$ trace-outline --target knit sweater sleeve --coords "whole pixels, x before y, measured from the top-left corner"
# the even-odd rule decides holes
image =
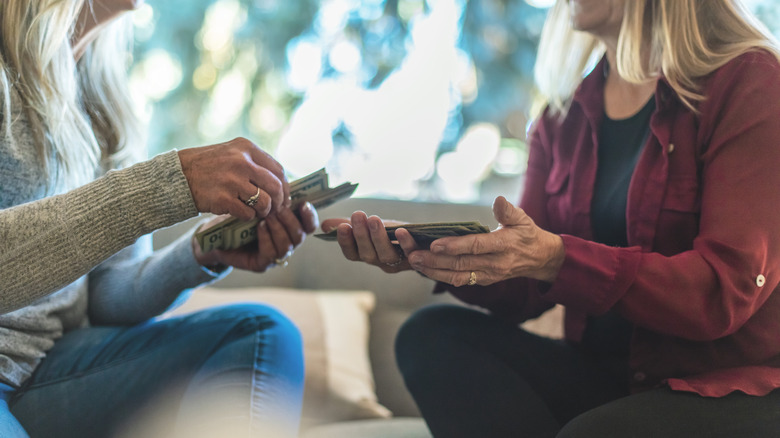
[[[218,273],[205,269],[195,261],[191,242],[195,226],[192,231],[182,234],[178,239],[167,246],[156,251],[152,251],[152,235],[147,235],[142,237],[134,244],[124,249],[101,264],[89,274],[89,320],[92,325],[128,325],[135,324],[156,316],[170,308],[177,302],[184,291],[214,281],[227,275],[229,268]]]
[[[90,183],[66,193],[0,210],[0,312],[5,313],[25,306],[67,285],[89,272],[99,264],[145,235],[157,229],[175,224],[198,214],[176,152],[172,151],[122,170],[111,171]]]

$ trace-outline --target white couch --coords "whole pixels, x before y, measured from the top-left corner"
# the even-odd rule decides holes
[[[286,268],[276,267],[263,274],[236,271],[203,291],[199,290],[176,313],[225,302],[246,300],[265,301],[280,308],[302,327],[307,358],[307,375],[302,438],[386,437],[431,437],[396,367],[393,347],[396,331],[415,309],[436,303],[455,303],[449,294],[432,295],[433,282],[413,272],[386,274],[376,267],[344,260],[337,244],[310,237],[295,252]],[[356,209],[385,218],[414,222],[477,220],[494,229],[496,224],[489,206],[419,203],[414,202],[356,198],[343,201],[319,212],[320,218],[347,217]],[[560,308],[527,325],[531,330],[560,337]],[[175,238],[189,223],[155,233],[155,245],[160,246]],[[305,308],[318,308],[318,312],[308,312]]]

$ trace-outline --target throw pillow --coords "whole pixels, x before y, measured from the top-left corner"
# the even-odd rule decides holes
[[[163,316],[182,314],[210,307],[241,302],[259,302],[277,308],[298,326],[303,337],[305,364],[305,383],[302,428],[318,424],[348,420],[391,417],[390,411],[378,403],[368,353],[369,329],[369,316],[375,305],[375,298],[372,292],[366,291],[303,290],[284,288],[240,288],[220,289],[207,287],[193,291],[191,297],[179,307],[169,312]]]

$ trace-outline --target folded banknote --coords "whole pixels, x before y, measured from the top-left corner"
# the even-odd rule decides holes
[[[306,202],[310,202],[315,208],[323,208],[352,195],[358,186],[348,182],[333,188],[329,187],[328,175],[324,168],[290,183],[291,208],[296,214],[300,206]],[[256,228],[261,219],[255,219],[248,221],[244,221],[231,217],[206,229],[197,232],[195,236],[202,251],[206,252],[217,249],[225,250],[238,248],[256,240]]]
[[[428,248],[433,241],[443,237],[458,236],[481,233],[487,233],[491,230],[477,221],[468,221],[464,222],[443,222],[410,224],[406,224],[386,227],[387,236],[392,242],[396,241],[395,231],[399,228],[403,228],[407,230],[414,239],[418,246]],[[314,236],[323,240],[329,241],[333,241],[337,240],[337,230],[334,229],[327,233],[314,234]]]

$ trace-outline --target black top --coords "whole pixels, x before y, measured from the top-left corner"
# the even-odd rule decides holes
[[[618,120],[611,119],[605,114],[599,133],[598,156],[598,165],[591,207],[591,220],[593,225],[594,241],[612,246],[621,247],[627,246],[626,210],[629,184],[640,154],[649,134],[649,120],[655,108],[655,101],[652,97],[639,112],[629,118]],[[611,310],[603,316],[590,317],[583,337],[583,346],[596,353],[627,356],[632,329],[632,324]]]
[[[627,246],[626,218],[627,200],[629,184],[641,151],[649,133],[649,120],[655,108],[655,100],[651,98],[638,113],[626,119],[614,120],[605,115],[599,133],[598,156],[598,165],[591,207],[591,216],[595,241],[613,246],[623,247]]]

